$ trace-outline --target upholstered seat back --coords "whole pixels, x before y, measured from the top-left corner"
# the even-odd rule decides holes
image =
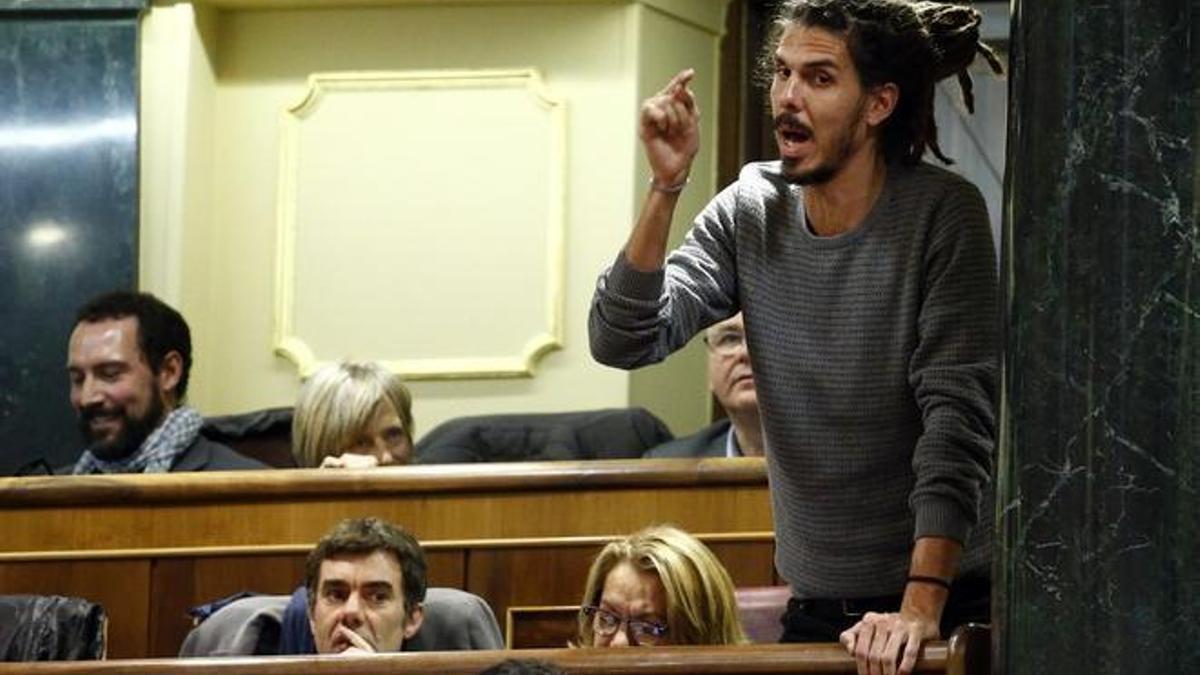
[[[270,466],[281,468],[292,468],[297,467],[291,452],[291,430],[294,410],[290,407],[279,407],[237,414],[209,417],[205,419],[201,432],[204,437],[231,447],[240,454],[256,459]]]
[[[752,643],[778,643],[783,631],[781,620],[791,594],[789,586],[770,586],[768,587],[746,587],[736,589],[735,596],[744,630]]]
[[[665,424],[651,413],[641,408],[618,408],[562,413],[494,415],[451,419],[436,427],[417,443],[415,453],[418,463],[446,463],[604,459],[638,458],[648,449],[673,438]]]
[[[291,596],[281,595],[259,595],[234,601],[216,612],[189,633],[180,650],[180,657],[248,655],[272,655],[280,653],[281,624]],[[425,618],[421,628],[404,646],[404,651],[447,651],[503,648],[503,640],[492,610],[482,598],[461,590],[449,588],[428,588],[424,602]]]

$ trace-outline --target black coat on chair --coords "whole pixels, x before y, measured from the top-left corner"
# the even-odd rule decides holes
[[[661,420],[643,408],[621,408],[562,413],[496,415],[459,418],[447,421],[435,428],[417,443],[415,451],[418,463],[453,463],[637,458],[646,450],[672,438],[671,432]]]

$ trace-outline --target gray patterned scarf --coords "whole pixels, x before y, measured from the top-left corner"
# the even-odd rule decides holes
[[[90,449],[84,451],[71,473],[75,475],[126,473],[167,473],[175,460],[195,441],[203,421],[202,416],[192,408],[184,406],[176,409],[166,416],[162,423],[149,435],[136,452],[123,459],[108,461],[96,457]]]

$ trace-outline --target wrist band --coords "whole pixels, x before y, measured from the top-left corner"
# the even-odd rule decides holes
[[[658,184],[656,180],[652,177],[649,183],[650,188],[655,191],[667,194],[678,194],[687,186],[690,181],[690,177],[685,177],[681,182],[666,186]]]
[[[951,583],[944,579],[938,577],[921,575],[910,575],[906,578],[908,583],[925,583],[939,586],[949,591],[951,588]]]

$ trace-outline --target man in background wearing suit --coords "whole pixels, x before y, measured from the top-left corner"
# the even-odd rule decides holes
[[[96,297],[79,309],[76,325],[70,337],[67,368],[70,379],[70,400],[78,416],[80,430],[87,446],[69,473],[77,474],[150,473],[193,471],[264,469],[268,467],[198,434],[203,420],[198,411],[184,405],[192,359],[190,331],[181,314],[151,294],[118,291]]]
[[[695,434],[670,441],[649,450],[644,456],[648,458],[763,456],[762,433],[755,385],[745,338],[742,314],[738,313],[733,317],[715,324],[706,330],[704,338],[708,351],[708,377],[710,389],[728,416],[706,427]]]

